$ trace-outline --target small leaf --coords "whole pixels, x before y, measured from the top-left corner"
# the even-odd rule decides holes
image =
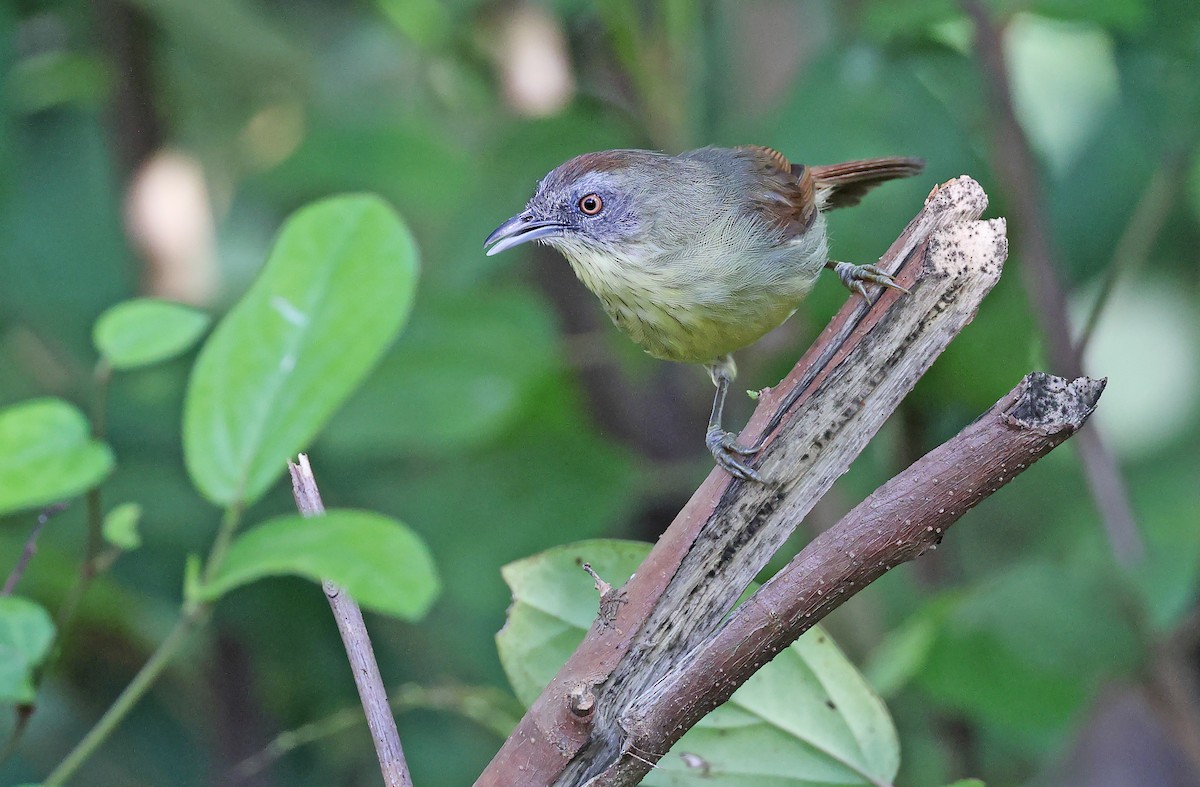
[[[286,223],[261,275],[237,305],[224,317],[202,349],[190,379],[184,414],[184,444],[187,469],[201,492],[217,505],[255,501],[284,469],[286,458],[302,450],[370,371],[406,321],[413,298],[419,256],[410,233],[392,210],[377,197],[358,195],[328,199],[300,210]]]
[[[501,662],[517,697],[527,707],[533,702],[576,648],[597,615],[599,597],[592,579],[580,567],[587,561],[599,576],[615,588],[625,582],[649,552],[649,545],[632,541],[594,539],[556,547],[504,566],[500,572],[514,595],[506,623],[496,637]]]
[[[210,319],[207,314],[181,304],[147,298],[122,302],[110,308],[99,317],[93,331],[93,342],[100,355],[115,369],[131,369],[157,363],[181,354],[195,342],[209,325]]]
[[[677,753],[688,752],[704,761],[713,784],[729,785],[792,784],[890,784],[899,769],[899,746],[894,726],[884,704],[823,630],[815,627],[755,674],[722,706],[692,728],[646,778],[646,785],[700,784],[695,768]],[[598,593],[580,565],[588,561],[601,578],[615,587],[625,582],[649,551],[649,545],[615,540],[595,540],[559,547],[505,566],[502,572],[514,595],[507,623],[496,639],[502,663],[518,697],[528,706],[549,682],[581,640],[598,612]]]
[[[7,596],[0,598],[0,703],[29,703],[35,699],[35,688],[33,684],[33,673],[46,657],[54,636],[54,627],[49,614],[39,605],[22,597]]]
[[[136,503],[126,503],[113,508],[105,517],[102,524],[102,534],[109,543],[125,551],[130,551],[138,548],[141,544],[140,534],[137,529],[142,513],[142,507]]]
[[[23,402],[0,411],[0,514],[42,506],[77,495],[99,484],[112,471],[113,457],[106,444],[91,438],[88,420],[73,406],[60,400],[47,398]]]
[[[409,620],[421,619],[439,593],[439,583],[432,559],[422,540],[405,525],[376,513],[342,510],[311,518],[294,515],[273,519],[246,532],[231,545],[215,577],[199,590],[199,598],[213,600],[236,587],[273,575],[298,575],[318,581],[329,580],[338,584],[363,606]]]

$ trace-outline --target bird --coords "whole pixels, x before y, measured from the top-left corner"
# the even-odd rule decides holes
[[[906,292],[889,274],[872,264],[858,265],[830,260],[825,211],[857,204],[869,189],[886,181],[916,175],[923,170],[923,159],[906,157],[869,158],[822,166],[793,165],[781,152],[765,146],[703,147],[676,155],[651,150],[623,149],[586,153],[570,159],[544,176],[523,211],[501,224],[483,243],[488,256],[534,240],[560,251],[584,285],[597,297],[614,324],[653,358],[704,365],[716,387],[705,443],[718,465],[735,478],[764,482],[749,461],[763,446],[745,446],[723,427],[724,401],[737,372],[732,353],[753,343],[789,318],[826,268],[833,270],[846,288],[867,298],[866,282]]]

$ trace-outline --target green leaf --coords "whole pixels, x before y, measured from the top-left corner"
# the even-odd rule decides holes
[[[105,311],[96,322],[93,332],[93,342],[100,355],[115,369],[130,369],[157,363],[183,353],[195,342],[209,325],[210,319],[207,314],[179,304],[155,299],[144,298],[122,302]]]
[[[88,421],[75,407],[60,400],[47,398],[23,402],[0,411],[0,514],[41,506],[75,496],[97,485],[109,475],[113,466],[112,454],[106,444],[91,438]]]
[[[986,786],[983,780],[975,778],[968,778],[956,781],[946,786],[947,787],[986,787]]]
[[[239,537],[230,547],[215,577],[199,590],[199,599],[213,600],[235,588],[270,575],[294,575],[335,582],[364,606],[411,621],[423,617],[439,592],[439,582],[431,556],[422,540],[402,523],[372,512],[341,510],[310,518],[294,515],[276,518],[256,527]]]
[[[707,762],[712,783],[733,786],[837,784],[850,785],[892,784],[898,770],[900,754],[897,734],[885,705],[822,628],[814,627],[751,677],[728,702],[703,719],[678,742],[644,783],[651,786],[690,783],[695,774],[679,754],[696,752]]]
[[[649,544],[618,540],[594,539],[556,547],[505,566],[500,571],[512,592],[513,600],[506,623],[496,638],[501,663],[518,699],[527,707],[532,703],[575,649],[597,615],[599,596],[592,579],[581,567],[588,562],[601,578],[616,588],[629,577],[649,552]]]
[[[284,469],[286,458],[302,450],[369,372],[402,327],[412,305],[419,254],[407,228],[387,205],[372,195],[329,198],[299,211],[287,222],[260,277],[217,327],[200,353],[189,384],[184,413],[185,460],[193,481],[205,496],[219,505],[255,501]]]
[[[54,626],[49,615],[40,605],[20,597],[0,597],[0,703],[28,703],[34,700],[33,672],[46,657],[54,637]]]
[[[125,551],[130,551],[138,548],[141,544],[141,538],[137,528],[142,515],[142,507],[136,503],[126,503],[113,508],[105,517],[102,524],[102,534],[109,543]]]
[[[823,630],[815,627],[753,676],[723,705],[690,730],[644,781],[649,785],[693,784],[700,774],[680,754],[689,753],[703,760],[711,783],[725,785],[875,784],[892,782],[899,767],[899,747],[894,727],[882,702]],[[599,595],[581,565],[588,561],[601,577],[615,587],[623,583],[650,550],[648,545],[631,542],[598,540],[558,547],[506,566],[502,571],[514,594],[509,619],[497,638],[501,661],[518,697],[528,706],[576,647],[596,615]]]

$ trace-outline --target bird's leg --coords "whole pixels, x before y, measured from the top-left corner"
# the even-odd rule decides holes
[[[896,284],[892,276],[873,264],[860,265],[844,262],[829,261],[824,265],[835,272],[844,286],[852,292],[856,292],[867,300],[867,295],[863,282],[871,282],[909,294],[909,290]]]
[[[718,465],[735,477],[745,480],[753,480],[763,484],[763,480],[756,471],[738,457],[753,456],[762,446],[748,447],[738,443],[734,434],[724,429],[722,425],[724,404],[730,386],[736,374],[736,368],[731,357],[727,356],[720,362],[708,365],[707,368],[717,389],[715,395],[706,438],[706,444]]]

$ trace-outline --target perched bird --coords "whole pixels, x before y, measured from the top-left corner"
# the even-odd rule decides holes
[[[845,286],[866,296],[864,281],[902,290],[879,267],[829,261],[825,210],[857,204],[867,190],[884,181],[919,174],[924,162],[918,159],[895,157],[861,160],[826,166],[795,165],[771,148],[749,146],[734,148],[706,147],[675,156],[643,150],[615,150],[584,154],[565,162],[543,178],[523,212],[502,224],[485,241],[489,256],[528,241],[540,241],[561,251],[578,277],[598,297],[615,325],[654,358],[704,364],[717,388],[705,443],[719,465],[738,478],[761,480],[745,460],[760,448],[743,446],[722,427],[723,404],[737,370],[730,353],[751,344],[786,320],[813,287],[823,267],[834,270]]]

